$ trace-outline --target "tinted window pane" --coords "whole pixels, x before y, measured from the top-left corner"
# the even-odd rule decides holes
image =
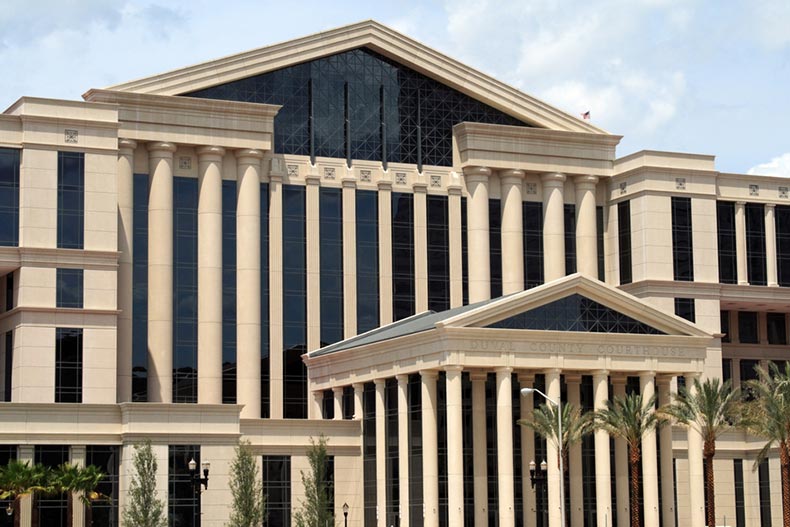
[[[599,281],[605,281],[605,264],[604,241],[604,221],[603,206],[596,206],[597,238],[598,265],[597,268]]]
[[[174,526],[193,527],[200,527],[200,492],[196,492],[192,485],[192,479],[188,466],[190,461],[194,460],[199,470],[201,466],[200,447],[196,445],[169,445],[168,499],[168,506],[169,524]]]
[[[284,418],[307,418],[307,382],[306,368],[300,357],[307,351],[306,286],[305,188],[300,186],[284,185],[282,191],[283,211],[283,334]]]
[[[730,311],[720,311],[720,321],[721,333],[725,335],[721,338],[723,343],[731,342],[730,333]]]
[[[56,350],[55,373],[55,402],[62,403],[77,403],[82,402],[82,377],[83,329],[67,328],[56,328]]]
[[[9,331],[5,333],[4,340],[4,358],[2,363],[3,371],[3,396],[1,400],[5,402],[10,402],[12,399],[13,373],[13,358],[14,354],[13,349],[13,331]]]
[[[574,274],[577,268],[576,263],[576,208],[574,204],[564,204],[564,215],[565,261],[566,275]]]
[[[675,314],[683,318],[692,322],[695,322],[695,303],[693,298],[675,298],[674,302],[675,306]]]
[[[618,236],[619,250],[620,284],[627,284],[632,282],[631,240],[630,213],[630,201],[618,202]]]
[[[320,232],[320,280],[321,346],[328,345],[343,339],[344,331],[344,319],[343,315],[344,303],[343,287],[342,220],[342,190],[338,188],[320,188],[319,197]]]
[[[356,190],[356,251],[357,273],[357,333],[361,334],[379,326],[379,255],[378,232],[378,193],[374,191]]]
[[[269,317],[270,313],[269,296],[269,183],[260,183],[260,213],[261,257],[261,377],[261,418],[268,418],[270,414],[270,374]]]
[[[758,314],[755,312],[739,311],[738,316],[739,341],[742,343],[759,343],[758,322]]]
[[[490,258],[490,290],[491,298],[496,298],[502,296],[502,262],[501,239],[501,200],[497,199],[489,199],[489,236]]]
[[[468,201],[463,196],[461,199],[461,223],[462,245],[462,276],[463,304],[466,305],[469,303],[468,297],[469,293],[469,285],[468,268],[469,264],[468,259],[468,236],[467,213],[466,205]]]
[[[450,282],[448,197],[444,196],[428,195],[427,200],[427,241],[428,253],[427,257],[428,269],[428,309],[438,312],[450,309]]]
[[[228,404],[236,404],[236,181],[222,180],[222,187],[222,322],[222,402]]]
[[[767,335],[769,344],[783,345],[787,344],[785,313],[767,313]]]
[[[173,346],[173,403],[197,403],[197,232],[198,180],[194,178],[174,177],[174,229],[173,282],[174,306],[173,321],[174,325]]]
[[[62,248],[82,249],[84,241],[84,154],[73,152],[58,152],[58,206],[57,247]]]
[[[764,206],[761,204],[747,203],[745,206],[746,222],[746,238],[748,273],[748,280],[751,285],[766,285],[766,247],[764,213]]]
[[[543,233],[542,202],[523,202],[522,209],[524,248],[524,274],[525,288],[528,289],[543,284],[544,279],[543,270]]]
[[[263,456],[262,460],[263,484],[263,492],[266,497],[266,516],[264,524],[270,527],[288,527],[291,523],[290,519],[291,505],[291,465],[289,456]]]
[[[415,313],[414,251],[413,194],[392,192],[392,261],[393,283],[393,316],[395,321],[411,316]]]
[[[790,206],[781,206],[777,205],[775,209],[776,233],[777,268],[779,285],[787,287],[790,286]]]
[[[132,344],[133,348],[132,367],[132,402],[147,402],[147,375],[148,361],[147,334],[147,311],[148,275],[147,271],[148,257],[148,189],[149,177],[145,174],[135,174],[133,182],[134,203],[133,210],[133,306],[132,320],[133,330]]]
[[[19,221],[19,170],[20,150],[0,148],[0,246],[18,246]]]
[[[735,220],[735,204],[730,202],[717,201],[717,208],[718,252],[719,278],[720,283],[734,284],[737,283],[736,229]]]
[[[100,482],[96,491],[110,499],[92,501],[91,507],[84,510],[90,521],[86,521],[86,525],[114,527],[118,526],[119,464],[119,454],[120,448],[116,446],[87,446],[86,451],[86,465],[97,466],[105,476]]]
[[[56,271],[56,306],[63,308],[83,308],[83,276],[84,274],[82,269],[64,269],[58,268]]]
[[[691,199],[682,197],[671,197],[673,256],[674,280],[690,281],[694,280],[693,257],[692,230],[692,220]]]
[[[40,495],[35,501],[36,511],[40,525],[50,527],[65,527],[69,524],[67,515],[68,509],[67,495],[64,493],[48,495]],[[34,463],[43,465],[53,469],[65,463],[69,462],[69,447],[60,445],[36,445],[34,452]]]

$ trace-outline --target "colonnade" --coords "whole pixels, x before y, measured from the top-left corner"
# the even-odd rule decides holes
[[[462,412],[462,366],[447,366],[445,372],[446,408],[447,482],[449,525],[464,525],[464,468],[463,447],[464,427],[472,427],[474,487],[475,525],[488,525],[486,395],[487,371],[469,370],[472,389],[472,422],[464,422]],[[498,496],[498,526],[515,526],[514,470],[521,470],[523,495],[524,525],[535,525],[537,509],[535,491],[529,483],[529,463],[532,459],[539,465],[542,460],[535,459],[534,433],[525,427],[521,429],[521,466],[513,467],[513,405],[512,368],[503,367],[495,370],[497,478]],[[617,507],[617,527],[630,525],[628,448],[624,440],[615,439],[613,453],[610,448],[610,437],[604,430],[594,432],[596,521],[599,526],[613,526],[613,505]],[[642,440],[642,466],[644,515],[646,527],[659,527],[659,493],[662,497],[661,526],[675,527],[675,500],[671,426],[662,426],[657,432],[646,434]],[[421,387],[422,480],[425,527],[439,526],[438,417],[437,370],[423,370],[419,372]],[[376,503],[379,527],[386,527],[386,433],[386,378],[375,379]],[[397,378],[399,494],[401,504],[409,503],[409,376],[401,373]],[[690,507],[693,527],[704,526],[704,507],[702,457],[702,437],[691,428],[688,432]],[[564,374],[568,402],[580,408],[582,373],[551,370],[516,372],[519,385],[533,387],[536,373],[544,373],[546,395],[555,400],[561,399],[561,379]],[[570,527],[584,527],[581,444],[570,449],[566,477],[570,484],[570,513],[567,520]],[[594,410],[605,408],[609,399],[609,384],[613,386],[615,396],[625,396],[627,374],[600,370],[592,372]],[[549,527],[560,527],[559,467],[556,449],[548,445],[546,458]],[[634,372],[639,378],[640,392],[645,399],[658,392],[659,404],[669,401],[671,377],[648,372]],[[362,420],[364,384],[354,384],[354,419]],[[334,387],[335,420],[343,419],[343,387]],[[520,419],[529,418],[534,402],[532,394],[523,398],[520,405]],[[614,454],[616,477],[616,496],[611,495],[610,457]],[[410,526],[409,507],[401,506],[399,525]],[[313,392],[313,404],[320,405],[323,397],[321,392]],[[696,373],[684,375],[691,386]],[[660,462],[657,449],[659,442],[661,449]]]

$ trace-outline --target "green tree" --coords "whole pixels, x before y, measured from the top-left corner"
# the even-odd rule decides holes
[[[681,425],[694,430],[701,435],[703,442],[703,450],[707,507],[706,522],[709,527],[715,527],[715,497],[713,461],[716,451],[716,441],[721,434],[732,429],[739,416],[740,395],[738,390],[733,390],[729,381],[722,383],[718,378],[710,378],[701,383],[699,379],[695,379],[691,391],[682,385],[671,403],[659,411]]]
[[[75,498],[80,500],[86,507],[90,508],[92,501],[101,498],[96,491],[97,486],[104,477],[103,473],[95,466],[80,467],[68,463],[64,463],[55,469],[51,474],[51,488],[53,493],[65,493],[67,497],[67,525],[71,526],[73,518],[72,512]]]
[[[255,458],[248,442],[243,442],[235,448],[235,457],[230,468],[230,487],[233,498],[229,527],[247,527],[260,526],[264,517],[266,504]]]
[[[582,413],[580,409],[571,404],[563,404],[562,409],[562,451],[564,470],[568,471],[568,456],[570,448],[578,443],[593,430],[593,413]],[[558,450],[558,457],[560,454],[558,438],[558,408],[552,404],[542,404],[533,411],[530,418],[518,421],[518,424],[529,428],[555,446]]]
[[[612,400],[607,402],[607,408],[595,411],[595,426],[605,431],[612,437],[623,439],[627,443],[629,454],[630,483],[631,489],[630,501],[631,527],[640,527],[640,513],[639,498],[641,491],[639,480],[639,468],[641,461],[641,442],[644,435],[649,432],[656,429],[661,420],[660,416],[654,410],[656,399],[655,395],[643,403],[642,396],[638,394],[631,394],[624,397],[616,397]]]
[[[20,500],[27,495],[33,496],[37,493],[49,493],[53,490],[50,485],[50,470],[41,465],[32,465],[28,462],[13,460],[5,466],[0,468],[0,499],[7,500],[12,500],[13,504],[15,525],[19,525],[20,513]]]
[[[156,479],[158,464],[152,450],[150,441],[134,446],[133,465],[134,471],[129,491],[129,502],[124,509],[123,514],[124,525],[128,527],[166,527],[167,521],[164,502],[157,498]]]
[[[334,525],[334,512],[329,510],[330,503],[329,499],[330,493],[334,491],[327,482],[328,465],[327,440],[322,433],[316,442],[311,436],[310,440],[311,446],[307,449],[307,454],[310,470],[308,474],[301,472],[301,477],[305,492],[305,498],[300,507],[294,514],[294,526],[299,527],[325,527]]]

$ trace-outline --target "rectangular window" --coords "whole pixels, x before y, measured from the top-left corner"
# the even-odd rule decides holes
[[[300,357],[307,351],[306,286],[306,254],[305,187],[285,184],[282,189],[283,211],[283,321],[283,366],[284,380],[283,409],[285,418],[307,418],[307,377],[306,368]]]
[[[14,307],[14,272],[10,272],[6,275],[5,286],[5,311],[11,311]]]
[[[417,374],[409,375],[408,386],[409,395],[408,399],[409,409],[409,503],[411,524],[417,527],[422,527],[423,523],[422,511],[423,497],[422,456],[422,432],[421,377]]]
[[[376,525],[377,519],[377,494],[376,451],[375,386],[373,382],[364,384],[363,393],[362,451],[363,457],[363,492],[364,514],[364,525]]]
[[[695,322],[695,302],[693,298],[675,298],[674,302],[675,312],[676,315],[681,317],[692,322]]]
[[[674,280],[685,281],[693,281],[694,277],[693,260],[692,225],[692,215],[691,198],[679,197],[671,197],[673,260]]]
[[[343,216],[342,189],[321,187],[319,191],[320,245],[320,343],[322,347],[342,340],[344,335],[344,319],[343,312],[344,306],[343,283]]]
[[[398,381],[393,377],[386,379],[385,392],[385,463],[386,513],[386,525],[396,525],[398,521],[399,501],[399,484],[400,480],[399,471],[398,394]]]
[[[132,402],[147,402],[147,394],[148,344],[147,339],[147,313],[148,275],[147,271],[148,257],[148,194],[149,176],[145,174],[135,174],[133,180],[133,241],[132,288],[133,292],[132,325],[133,330],[132,341]]]
[[[428,253],[427,257],[428,271],[428,309],[437,312],[444,311],[450,309],[450,273],[449,250],[449,219],[448,196],[427,195],[427,245]]]
[[[576,206],[573,204],[564,204],[564,229],[565,251],[565,266],[566,276],[575,273],[577,269],[576,262]]]
[[[11,461],[17,459],[17,445],[9,445],[5,444],[0,446],[0,467],[4,467]],[[14,515],[9,516],[9,515],[2,513],[7,510],[9,506],[13,507],[13,501],[8,499],[4,500],[0,499],[0,527],[14,527]]]
[[[68,501],[65,493],[54,494],[37,496],[35,506],[38,518],[38,525],[49,527],[66,527],[72,523],[68,521]],[[61,445],[36,445],[34,451],[34,463],[53,469],[69,461],[69,447]]]
[[[19,170],[20,150],[0,148],[0,246],[18,246],[19,220]]]
[[[84,271],[81,269],[68,269],[58,268],[56,271],[56,306],[60,308],[83,308],[83,281]]]
[[[393,316],[395,321],[408,317],[415,313],[415,280],[414,257],[414,207],[412,194],[393,192],[391,197],[392,203],[392,262],[393,284]]]
[[[760,527],[771,527],[772,523],[771,518],[771,497],[770,480],[769,463],[767,459],[765,459],[758,465],[759,496],[760,508]]]
[[[379,280],[378,199],[378,193],[374,191],[356,190],[356,231],[357,295],[357,333],[361,334],[379,326],[380,315]]]
[[[13,370],[13,331],[9,331],[5,333],[4,344],[4,355],[2,363],[3,367],[3,402],[12,402]]]
[[[467,221],[466,198],[462,197],[461,200],[461,225],[462,247],[462,283],[463,305],[467,305],[469,302],[469,291],[468,262],[468,230]]]
[[[618,233],[619,255],[619,272],[620,284],[629,284],[632,280],[631,236],[630,201],[623,201],[617,204],[618,212]]]
[[[543,267],[543,215],[541,202],[523,202],[522,207],[523,238],[524,256],[524,277],[525,289],[532,288],[543,284],[544,280]]]
[[[501,239],[501,199],[489,199],[489,230],[490,272],[490,294],[492,299],[502,296],[502,262]]]
[[[599,281],[605,282],[605,269],[604,236],[604,211],[602,206],[596,206],[596,217],[597,227],[596,231],[597,235],[598,269],[598,277]]]
[[[169,445],[168,495],[168,507],[169,525],[188,527],[199,527],[201,517],[200,510],[200,492],[196,492],[192,485],[192,477],[189,470],[189,462],[194,460],[199,471],[201,466],[200,445]]]
[[[767,335],[769,344],[780,345],[787,345],[786,324],[785,313],[767,313]]]
[[[775,210],[776,236],[777,270],[779,286],[790,287],[790,206],[776,205]]]
[[[746,527],[745,516],[745,499],[743,473],[743,459],[733,459],[734,473],[734,487],[735,497],[736,519],[736,527]]]
[[[738,311],[738,318],[739,343],[754,344],[759,343],[758,319],[758,315],[756,312]]]
[[[174,177],[174,202],[173,293],[174,297],[173,310],[173,377],[172,398],[174,403],[196,403],[198,386],[197,359],[197,266],[198,180],[194,178]]]
[[[727,343],[731,342],[730,333],[730,311],[720,311],[720,322],[721,332],[724,336],[722,338],[722,343]]]
[[[263,492],[266,497],[266,517],[263,524],[269,527],[287,527],[291,525],[291,460],[289,456],[263,456],[262,460],[263,486]]]
[[[732,381],[732,359],[722,359],[722,382]]]
[[[82,403],[82,381],[83,373],[82,369],[83,349],[83,330],[76,328],[56,328],[56,350],[55,373],[55,403]]]
[[[223,404],[236,404],[237,357],[236,320],[236,196],[237,192],[235,180],[222,180],[222,187],[222,400]]]
[[[269,183],[260,183],[260,234],[261,240],[260,244],[261,254],[261,319],[261,418],[268,418],[270,414],[270,369],[269,322],[270,307],[269,301]]]
[[[742,386],[748,381],[752,380],[756,380],[758,376],[756,369],[759,365],[759,360],[743,359],[740,362],[740,381]]]
[[[84,154],[73,152],[58,152],[58,179],[57,198],[58,204],[57,221],[57,248],[82,249],[84,244]]]
[[[119,493],[119,446],[86,446],[86,465],[98,467],[104,475],[96,489],[101,495],[109,497],[109,499],[93,501],[91,507],[85,509],[91,521],[87,521],[86,525],[117,527],[119,523],[118,497]]]
[[[733,202],[717,201],[717,222],[718,254],[719,282],[727,284],[737,284],[737,279],[736,226],[735,213],[735,205]]]
[[[764,204],[748,203],[745,205],[746,225],[746,238],[748,277],[749,285],[766,285],[766,246],[764,212]]]

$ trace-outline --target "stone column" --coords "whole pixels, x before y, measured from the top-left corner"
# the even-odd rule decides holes
[[[379,180],[378,185],[378,231],[379,253],[379,286],[380,308],[380,325],[384,326],[392,322],[393,318],[392,259],[392,182],[388,180]]]
[[[544,261],[544,279],[546,283],[565,276],[564,188],[565,174],[549,173],[542,176],[543,196],[543,239]]]
[[[668,423],[660,427],[659,432],[661,490],[662,505],[661,514],[663,527],[675,527],[675,501],[672,436],[672,425]],[[661,376],[656,379],[658,390],[658,407],[663,407],[671,403],[670,376]]]
[[[438,452],[437,429],[437,372],[428,370],[420,371],[421,377],[422,416],[423,462],[423,492],[424,514],[424,527],[438,527],[439,523],[438,516]]]
[[[740,389],[741,385],[740,370],[741,372],[740,362],[740,358],[731,358],[731,383],[733,389]]]
[[[473,455],[474,493],[474,519],[475,525],[487,525],[488,519],[488,487],[487,458],[486,387],[487,374],[481,370],[470,374],[472,386],[472,409]]]
[[[524,290],[524,269],[522,188],[524,176],[524,170],[505,170],[500,172],[502,212],[501,234],[502,258],[502,279],[503,295]]]
[[[236,151],[237,165],[236,236],[236,273],[237,289],[236,293],[237,365],[237,404],[244,405],[241,411],[241,418],[261,418],[261,346],[262,342],[261,329],[261,263],[260,180],[261,160],[264,154],[259,150],[245,149]]]
[[[353,383],[354,397],[354,410],[353,419],[361,421],[364,417],[364,384],[360,383]]]
[[[642,468],[644,515],[645,527],[659,527],[657,464],[657,455],[655,430],[642,435]],[[640,386],[643,404],[647,404],[655,392],[654,372],[640,373]]]
[[[30,494],[26,494],[20,498],[17,504],[17,509],[14,514],[19,514],[19,527],[31,527],[32,523],[32,498]],[[31,465],[34,465],[35,455],[35,447],[32,445],[20,445],[18,448],[18,460],[22,462],[27,462]],[[0,511],[3,515],[5,511]]]
[[[691,527],[703,527],[705,523],[704,475],[703,460],[703,442],[701,434],[693,427],[689,427],[687,433],[688,448],[689,496]],[[692,394],[695,392],[694,381],[699,378],[697,373],[686,373],[684,376],[688,390]]]
[[[324,402],[324,391],[314,391],[310,392],[308,404],[308,414],[310,419],[324,419],[324,414],[323,410]]]
[[[611,527],[612,521],[611,478],[610,438],[607,432],[602,430],[596,430],[594,435],[595,463],[596,505],[596,517],[597,525],[601,527]],[[593,372],[594,411],[606,409],[609,398],[608,389],[608,371],[603,370]]]
[[[77,493],[74,497],[72,504],[72,527],[81,527],[85,526],[85,507],[80,498],[81,493]],[[69,460],[70,464],[74,465],[81,468],[85,468],[87,452],[86,451],[86,446],[82,445],[74,445],[70,447]]]
[[[561,523],[561,507],[565,505],[562,504],[560,491],[560,477],[558,451],[558,446],[549,439],[547,442],[547,479],[548,509],[549,527],[560,527]],[[561,381],[559,369],[552,369],[545,372],[546,395],[554,401],[560,401],[561,397]],[[546,404],[552,404],[547,401],[542,401]],[[537,460],[536,464],[541,464]]]
[[[458,366],[447,366],[446,371],[446,381],[447,443],[448,497],[448,505],[449,525],[463,525],[464,517],[463,458],[463,428],[462,405],[462,368]]]
[[[468,195],[467,202],[467,234],[468,246],[469,304],[490,299],[490,259],[486,256],[490,253],[489,230],[489,178],[491,170],[484,167],[467,167],[464,171]]]
[[[496,369],[497,396],[497,461],[499,501],[499,527],[511,527],[515,525],[514,485],[513,468],[513,436],[512,393],[511,378],[512,368],[504,367]]]
[[[568,463],[568,471],[570,495],[570,523],[571,527],[584,527],[583,483],[582,462],[582,455],[581,444],[579,443],[569,448]],[[581,409],[581,396],[580,391],[581,375],[572,375],[566,374],[565,378],[567,399],[567,403],[574,406],[576,408]]]
[[[376,394],[375,403],[376,472],[376,492],[377,514],[377,523],[378,527],[387,527],[386,518],[386,409],[386,383],[385,379],[377,379],[374,381]]]
[[[333,395],[333,420],[343,420],[344,408],[343,401],[344,391],[344,387],[332,387]]]
[[[739,200],[735,205],[736,241],[737,280],[739,285],[748,285],[747,249],[746,248],[746,229],[745,206],[745,202]]]
[[[615,448],[616,494],[617,518],[617,527],[629,527],[630,523],[630,503],[629,499],[630,493],[629,478],[628,449],[625,440],[617,437],[614,442]],[[625,397],[626,393],[626,384],[627,378],[624,376],[612,376],[611,380],[613,387],[613,396],[621,398]]]
[[[269,414],[271,419],[282,419],[283,413],[283,390],[284,386],[283,369],[283,259],[282,251],[283,243],[283,197],[282,174],[270,173],[269,178],[269,305],[270,345],[269,357],[270,377],[270,409]]]
[[[414,273],[415,295],[415,312],[420,313],[428,310],[428,260],[427,255],[428,251],[427,238],[427,184],[423,182],[417,182],[412,185],[414,204],[414,220],[413,224],[414,240]]]
[[[598,259],[596,197],[596,185],[598,181],[598,176],[578,176],[574,178],[576,195],[576,255],[577,271],[582,274],[594,279],[598,279]]]
[[[173,154],[176,150],[175,144],[164,142],[152,142],[147,145],[149,153],[148,258],[148,334],[147,338],[149,354],[148,369],[148,402],[172,403],[173,381]]]
[[[352,178],[342,178],[342,216],[343,220],[342,231],[343,255],[343,271],[344,331],[345,339],[357,335],[357,297],[356,264],[357,257],[356,246],[356,181]]]
[[[222,162],[225,150],[214,145],[197,148],[198,160],[198,343],[198,403],[203,404],[222,404],[222,310],[223,306],[222,267]]]
[[[117,367],[117,401],[127,402],[132,400],[133,336],[132,318],[133,314],[133,233],[134,161],[133,157],[137,142],[127,139],[119,139],[119,150],[117,170],[118,214],[118,244],[119,258],[117,278],[118,297],[117,345],[118,360]]]
[[[306,179],[306,195],[305,199],[306,213],[306,262],[307,312],[307,350],[312,351],[320,348],[321,334],[320,320],[321,316],[320,263],[320,208],[319,193],[320,177],[316,175],[307,175]]]
[[[449,245],[448,249],[450,265],[450,304],[451,308],[460,307],[463,303],[463,260],[462,247],[463,243],[462,236],[462,203],[461,194],[462,188],[459,182],[457,174],[453,174],[452,179],[453,183],[447,185],[448,197]]]
[[[767,203],[765,206],[765,236],[766,242],[767,286],[778,286],[777,263],[776,229],[775,214],[775,203]]]
[[[399,484],[399,505],[400,527],[408,527],[410,524],[410,519],[409,496],[410,492],[409,469],[409,388],[408,383],[409,379],[408,375],[403,374],[396,377],[398,384],[398,458]]]
[[[533,460],[538,467],[542,460],[535,460],[535,435],[533,430],[525,426],[520,426],[521,438],[521,446],[522,448],[521,465],[524,523],[525,527],[534,527],[536,520],[536,494],[530,483],[529,463]],[[520,408],[520,420],[529,420],[532,414],[534,406],[534,395],[530,394],[522,397]],[[534,386],[534,374],[531,373],[527,374],[522,373],[518,375],[521,388]]]

